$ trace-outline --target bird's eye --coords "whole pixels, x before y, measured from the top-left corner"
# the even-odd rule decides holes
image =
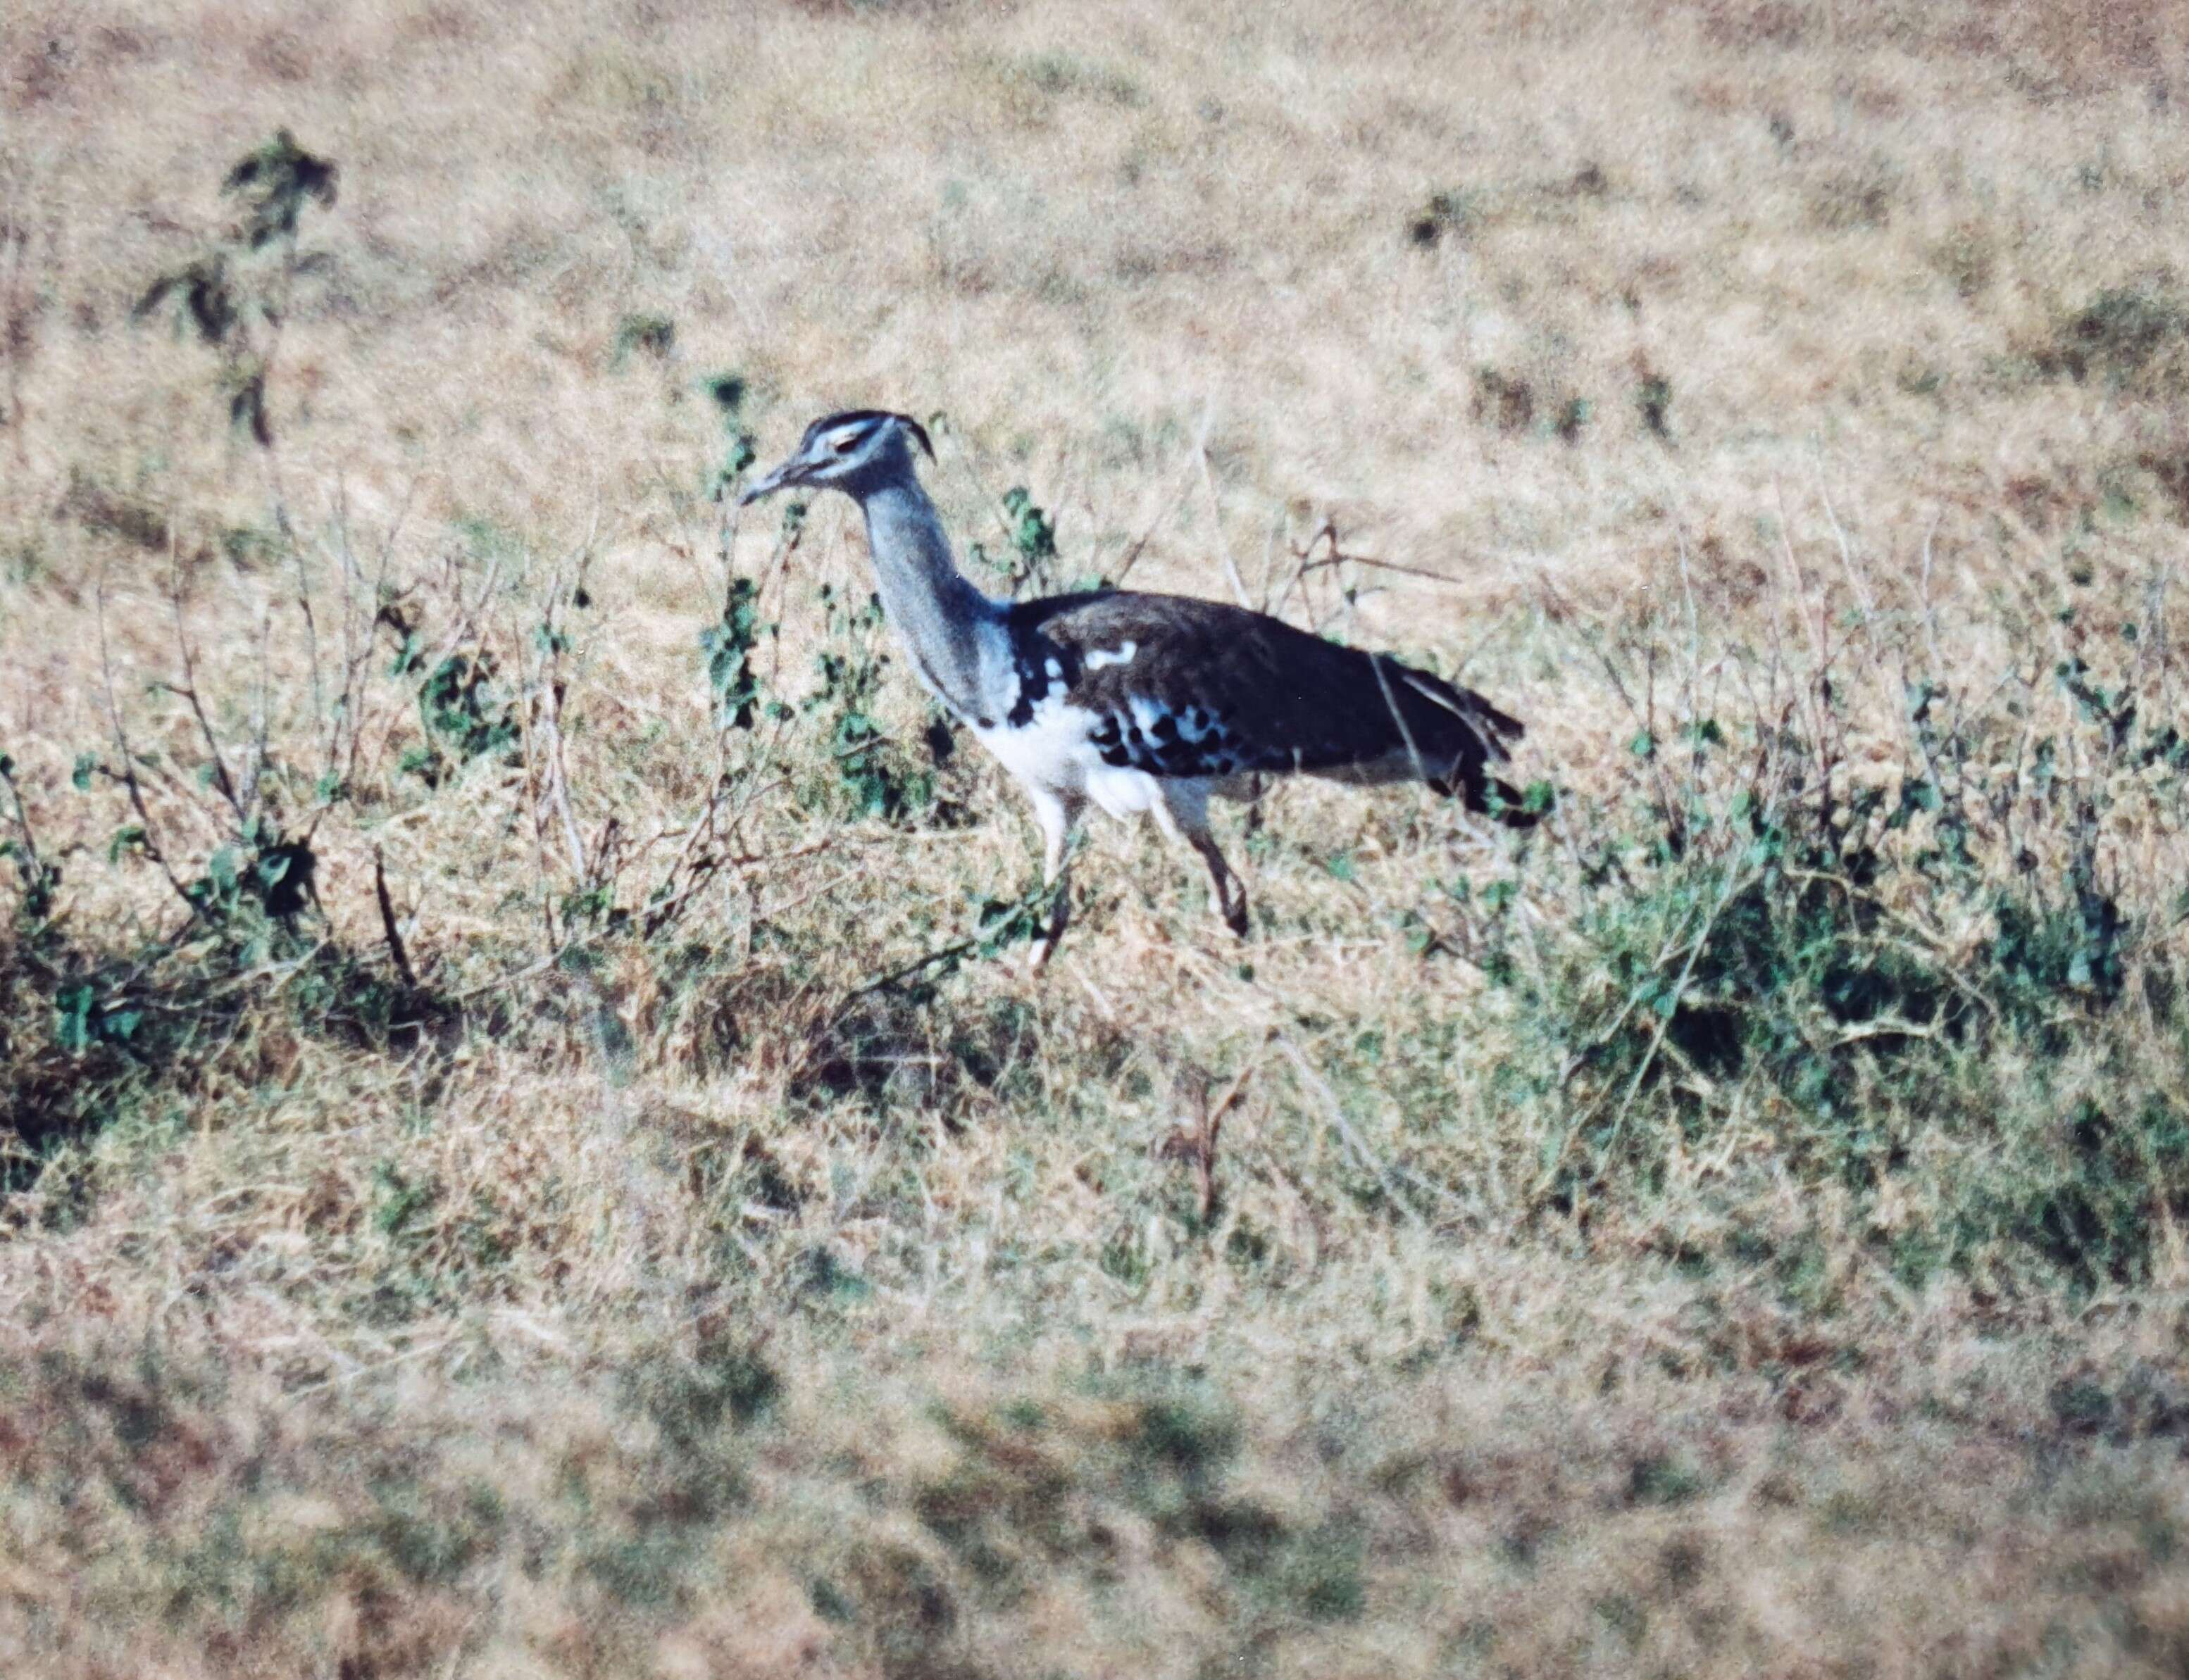
[[[844,434],[832,440],[832,447],[837,454],[848,454],[855,448],[859,440],[858,434]]]

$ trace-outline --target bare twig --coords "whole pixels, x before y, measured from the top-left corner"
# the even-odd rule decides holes
[[[172,521],[168,533],[169,599],[178,656],[182,663],[184,685],[165,685],[168,691],[185,699],[195,719],[206,749],[215,786],[232,809],[240,826],[248,821],[245,803],[229,772],[217,735],[209,721],[198,691],[195,661],[184,617],[184,587]]]
[[[252,692],[252,745],[253,755],[245,770],[240,800],[246,811],[256,811],[259,806],[259,794],[265,770],[270,763],[270,612],[261,612],[257,676]]]
[[[1162,505],[1156,516],[1126,550],[1112,583],[1120,588],[1144,553],[1156,532],[1174,516],[1190,490],[1194,475],[1190,463],[1187,470],[1180,474],[1177,489]]]
[[[982,504],[995,519],[1001,538],[1006,547],[1012,542],[1012,533],[1000,499],[995,496],[980,471],[963,434],[953,418],[941,412],[930,416],[930,424],[942,432],[957,446],[955,452],[961,469],[973,484]]]
[[[23,375],[36,341],[25,273],[31,234],[25,225],[0,223],[0,242],[13,249],[4,309],[0,307],[0,348],[6,350],[8,374],[8,401],[0,420],[14,431],[14,451],[19,466],[28,466],[26,408],[23,392]]]
[[[124,725],[115,685],[105,611],[106,582],[103,569],[94,595],[103,687],[119,766],[115,773],[122,783],[142,832],[139,843],[146,855],[157,864],[177,896],[182,900],[194,920],[200,908],[173,870],[157,841],[156,825],[146,806],[133,750]]]
[[[542,661],[548,665],[541,684],[541,718],[546,748],[546,794],[559,819],[573,874],[580,882],[591,884],[591,869],[570,801],[568,779],[559,722],[563,688],[558,660],[551,655]]]
[[[1208,452],[1208,436],[1213,417],[1213,405],[1205,405],[1201,426],[1195,445],[1200,475],[1209,504],[1216,544],[1226,578],[1239,606],[1251,606],[1247,591],[1223,533],[1223,511],[1214,483]]]
[[[1401,736],[1417,779],[1425,783],[1431,780],[1414,739],[1412,732],[1398,706],[1384,672],[1385,656],[1372,653],[1371,662],[1383,702]]]
[[[1192,1069],[1185,1084],[1194,1110],[1193,1129],[1175,1129],[1157,1151],[1161,1159],[1189,1160],[1195,1172],[1201,1221],[1205,1230],[1213,1218],[1219,1196],[1214,1170],[1223,1119],[1259,1064],[1259,1056],[1242,1066],[1218,1099],[1211,1102],[1207,1074]]]
[[[376,845],[374,852],[376,898],[385,939],[393,966],[406,988],[414,992],[419,989],[419,982],[405,950],[386,878],[382,851]]]

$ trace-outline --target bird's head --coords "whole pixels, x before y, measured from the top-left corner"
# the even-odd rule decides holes
[[[794,487],[840,488],[857,497],[868,485],[913,474],[912,445],[915,444],[932,459],[934,453],[925,430],[910,416],[885,411],[860,410],[834,414],[813,421],[807,428],[797,449],[775,469],[751,482],[739,499],[742,505],[751,503],[779,489]]]

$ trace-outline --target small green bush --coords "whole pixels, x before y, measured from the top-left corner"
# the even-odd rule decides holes
[[[1839,697],[1819,704],[1810,728],[1729,729],[1708,718],[1687,721],[1672,751],[1646,730],[1632,745],[1643,796],[1627,810],[1592,808],[1569,851],[1534,854],[1519,885],[1462,895],[1482,926],[1484,971],[1512,1002],[1518,1045],[1492,1071],[1495,1088],[1536,1117],[1541,1207],[1575,1217],[1607,1201],[1644,1206],[1669,1187],[1674,1162],[1724,1147],[1729,1128],[1766,1129],[1778,1169],[1893,1213],[1892,1263],[1915,1277],[1939,1266],[2045,1273],[2081,1288],[2147,1276],[2164,1221],[2189,1213],[2189,1168],[2171,960],[2153,922],[2123,905],[2107,861],[2117,831],[2182,809],[2188,787],[2176,733],[2141,724],[2129,684],[2107,687],[2073,658],[2055,671],[2050,702],[2063,721],[2017,762],[1979,748],[2016,720],[1950,708],[1943,680],[1911,686],[1894,780],[1853,779],[1841,753],[1851,722]],[[2027,718],[2048,700],[2036,691],[1994,700]],[[1553,927],[1521,910],[1528,901],[1568,907]],[[2076,1091],[2093,1076],[2113,1095],[2101,1103]],[[1720,1194],[1738,1206],[1738,1173],[1728,1170]]]

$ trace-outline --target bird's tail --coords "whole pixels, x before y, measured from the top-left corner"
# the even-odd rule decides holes
[[[1426,708],[1410,699],[1406,705],[1406,723],[1424,738],[1457,753],[1479,752],[1485,758],[1501,760],[1509,757],[1508,745],[1525,734],[1524,725],[1474,691],[1462,689],[1428,673],[1401,666],[1400,673],[1403,684]]]
[[[1488,772],[1488,764],[1510,760],[1510,744],[1524,735],[1524,725],[1474,691],[1459,688],[1428,673],[1400,666],[1402,689],[1392,708],[1419,773],[1427,770],[1424,760],[1450,767],[1441,771],[1428,770],[1423,778],[1440,794],[1460,797],[1467,809],[1516,829],[1530,828],[1540,822],[1543,809],[1530,807],[1525,794]]]

